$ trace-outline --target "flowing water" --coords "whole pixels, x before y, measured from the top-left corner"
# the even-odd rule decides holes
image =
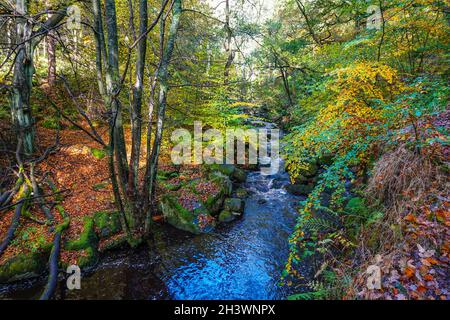
[[[287,288],[279,285],[281,274],[288,255],[288,238],[295,224],[296,208],[300,199],[287,193],[283,187],[289,183],[289,175],[283,171],[271,176],[265,176],[257,171],[249,173],[247,181],[243,186],[249,193],[242,218],[229,224],[218,227],[213,233],[197,236],[189,235],[165,225],[156,240],[157,253],[151,253],[146,247],[132,253],[124,252],[109,253],[95,270],[81,279],[81,290],[68,291],[65,287],[65,282],[61,281],[55,298],[65,299],[284,299],[289,293]],[[0,297],[29,299],[38,297],[45,279],[11,286],[0,289]],[[267,128],[271,124],[259,123]],[[285,166],[281,165],[280,170]]]

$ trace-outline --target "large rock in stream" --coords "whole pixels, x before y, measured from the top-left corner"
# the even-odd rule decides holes
[[[194,180],[184,186],[179,190],[165,194],[160,201],[160,208],[164,217],[167,222],[176,228],[185,231],[195,234],[199,234],[211,232],[216,225],[216,217],[222,209],[225,199],[232,194],[232,183],[229,177],[220,172],[214,171],[209,174],[207,181],[199,180]]]

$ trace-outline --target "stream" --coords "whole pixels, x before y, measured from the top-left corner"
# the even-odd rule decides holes
[[[296,207],[301,199],[286,192],[284,186],[289,184],[289,176],[281,163],[279,173],[266,177],[258,171],[249,172],[247,181],[243,186],[250,194],[246,201],[245,211],[241,218],[229,224],[219,226],[214,232],[198,236],[194,236],[177,230],[169,226],[164,226],[156,239],[157,254],[150,252],[147,246],[131,253],[126,251],[111,252],[102,257],[96,269],[81,278],[81,290],[66,290],[65,281],[61,280],[55,296],[56,299],[185,299],[189,300],[254,299],[285,299],[290,293],[288,287],[279,285],[280,279],[288,254],[288,239],[295,225]],[[0,298],[13,299],[36,299],[42,291],[46,278],[40,279],[0,288]],[[255,125],[270,128],[272,124],[261,122]]]

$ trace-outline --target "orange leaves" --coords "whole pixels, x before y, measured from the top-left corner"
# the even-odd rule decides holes
[[[404,271],[404,275],[408,278],[409,278],[409,279],[414,277],[415,273],[415,269],[411,267],[406,267]]]

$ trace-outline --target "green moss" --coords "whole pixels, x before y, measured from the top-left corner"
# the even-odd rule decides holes
[[[30,278],[38,276],[46,270],[46,266],[50,249],[50,247],[44,251],[36,253],[22,254],[16,256],[5,262],[4,264],[0,265],[0,283],[7,283],[11,282]]]
[[[95,213],[93,218],[94,220],[95,228],[98,232],[98,236],[102,238],[109,237],[121,231],[120,215],[119,212],[112,212],[100,211]]]
[[[160,181],[160,186],[161,184],[163,188],[169,191],[177,191],[181,189],[181,188],[185,185],[181,183],[177,184],[166,183],[162,181]]]
[[[200,234],[208,231],[212,229],[210,223],[206,229],[202,229],[199,225],[198,216],[201,215],[206,216],[210,214],[205,207],[201,206],[193,211],[189,211],[180,204],[174,196],[170,195],[165,195],[161,200],[160,205],[163,213],[169,224],[181,230],[187,231],[196,234]]]
[[[162,181],[163,181],[177,177],[179,175],[177,171],[168,171],[158,170],[157,176],[157,180]]]
[[[81,269],[86,268],[92,267],[93,266],[97,263],[98,259],[98,251],[91,247],[89,247],[83,250],[85,254],[86,255],[84,255],[78,259],[78,265]]]
[[[235,220],[235,216],[229,211],[227,210],[225,210],[221,212],[219,216],[219,221],[222,222],[230,222],[234,220]]]
[[[79,239],[68,241],[65,244],[65,249],[70,250],[81,250],[91,248],[96,246],[98,239],[94,229],[94,220],[90,217],[85,217],[84,222],[83,232],[81,234]]]
[[[60,129],[60,124],[58,119],[50,117],[41,122],[41,126],[45,128],[55,130]]]
[[[243,188],[240,188],[236,190],[236,195],[238,198],[242,198],[243,199],[248,197],[248,192],[247,190]]]
[[[229,177],[232,176],[236,168],[234,165],[230,164],[213,164],[209,166],[209,170],[212,171],[216,171],[221,173]]]
[[[108,185],[108,183],[100,183],[93,185],[93,187],[92,187],[94,191],[98,191],[102,189],[105,189]]]
[[[91,153],[95,158],[99,159],[103,159],[107,155],[107,151],[103,149],[91,148]]]

